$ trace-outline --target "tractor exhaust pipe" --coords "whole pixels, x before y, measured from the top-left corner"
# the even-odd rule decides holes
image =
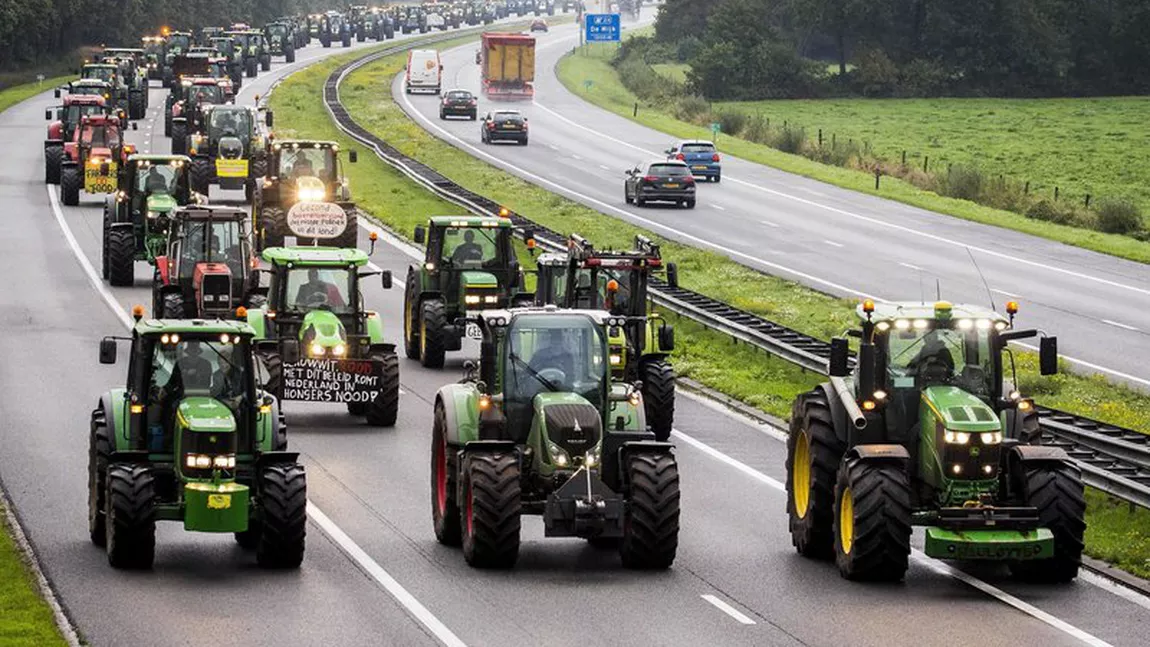
[[[846,410],[847,415],[856,429],[861,430],[867,426],[867,421],[849,388],[842,377],[831,377],[830,381],[838,397]]]

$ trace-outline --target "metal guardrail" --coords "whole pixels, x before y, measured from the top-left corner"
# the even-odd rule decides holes
[[[1048,408],[1039,408],[1041,430],[1046,443],[1064,448],[1081,468],[1085,483],[1137,506],[1150,509],[1150,437],[1141,433]],[[826,374],[830,344],[696,292],[653,279],[649,291],[652,301],[667,310],[748,343],[810,371]],[[416,42],[388,48],[340,66],[329,75],[324,87],[324,103],[331,117],[340,130],[375,152],[381,159],[433,193],[476,214],[497,216],[503,208],[501,204],[462,187],[428,166],[407,156],[355,122],[339,100],[339,85],[350,72],[375,60],[414,47]],[[508,215],[520,232],[529,231],[543,248],[559,251],[566,249],[566,237],[511,211]],[[459,31],[445,36],[423,39],[420,43],[432,43],[458,37]]]

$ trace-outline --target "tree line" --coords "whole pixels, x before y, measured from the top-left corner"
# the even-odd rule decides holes
[[[141,36],[157,33],[163,25],[175,29],[196,29],[203,26],[248,22],[257,25],[280,16],[328,9],[339,3],[335,0],[114,0],[0,0],[0,72],[54,60],[84,45],[137,46]]]
[[[657,54],[691,64],[688,80],[693,91],[711,99],[754,99],[859,94],[867,96],[1063,96],[1142,94],[1150,89],[1150,0],[805,0],[667,0],[656,21]]]

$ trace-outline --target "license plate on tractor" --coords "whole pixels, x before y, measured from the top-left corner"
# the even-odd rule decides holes
[[[237,160],[217,159],[215,163],[216,165],[216,173],[218,177],[227,178],[239,178],[248,176],[248,160],[244,159]]]
[[[482,341],[482,333],[478,325],[473,322],[466,322],[465,332],[466,338]]]

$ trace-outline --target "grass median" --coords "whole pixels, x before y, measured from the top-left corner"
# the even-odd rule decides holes
[[[14,86],[0,91],[0,112],[6,111],[10,107],[40,93],[66,83],[77,76],[73,74],[47,79],[42,82],[35,82]]]
[[[24,555],[18,550],[9,532],[4,504],[0,500],[0,647],[47,647],[67,644],[59,632],[51,609],[41,596],[33,575]]]
[[[914,166],[913,150],[929,156],[937,169],[942,147],[963,145],[962,152],[949,153],[954,161],[975,162],[996,174],[1016,163],[1037,177],[1031,189],[1047,191],[1044,184],[1083,187],[1078,193],[1094,192],[1096,197],[1119,197],[1122,179],[1140,185],[1136,190],[1125,190],[1140,203],[1150,201],[1150,191],[1141,186],[1140,170],[1147,162],[1132,151],[1140,150],[1137,143],[1149,136],[1144,125],[1131,118],[1148,105],[1146,98],[1114,99],[1101,123],[1088,104],[1056,120],[1052,116],[1073,100],[1052,101],[1048,104],[1030,104],[1031,120],[1043,124],[1040,142],[1019,143],[1017,109],[1004,104],[997,112],[987,107],[986,100],[951,100],[957,108],[942,109],[937,101],[920,100],[916,105],[905,100],[796,101],[714,104],[713,113],[729,110],[767,114],[775,125],[786,123],[807,127],[806,136],[813,137],[820,126],[827,130],[823,138],[830,140],[832,129],[844,144],[848,137],[880,147],[889,159],[900,159],[902,149],[908,149],[908,163]],[[1125,236],[1044,221],[923,190],[906,181],[886,175],[876,191],[874,174],[818,162],[753,142],[720,134],[717,142],[722,153],[844,188],[980,223],[1002,227],[1134,261],[1150,264],[1150,244]],[[713,138],[711,130],[676,118],[667,109],[641,100],[623,85],[617,72],[609,63],[615,49],[607,47],[586,47],[562,57],[555,71],[566,89],[588,102],[650,128],[666,133],[670,139]],[[1073,148],[1077,155],[1062,153],[1066,125],[1071,122],[1079,124],[1074,132],[1104,131]],[[1118,137],[1127,142],[1118,148],[1101,145],[1099,138]],[[1082,160],[1089,155],[1089,171],[1073,171],[1069,164]],[[933,139],[925,132],[940,123],[946,139]],[[995,128],[967,129],[980,119],[1000,124]],[[926,139],[922,145],[913,146],[908,138]],[[977,146],[1003,147],[999,150],[977,150]],[[663,68],[669,77],[682,72]],[[1005,148],[1010,142],[1023,153]],[[1091,118],[1090,126],[1084,126],[1084,115]],[[1110,123],[1123,132],[1110,132]]]
[[[403,113],[390,96],[391,81],[404,65],[404,54],[382,58],[350,74],[341,87],[341,99],[358,123],[409,156],[423,162],[468,189],[494,199],[538,223],[561,232],[577,232],[601,246],[629,247],[636,234],[656,235],[540,188],[475,158],[430,135]],[[663,240],[664,256],[680,265],[680,284],[817,337],[828,338],[855,324],[854,304],[751,269],[713,253]],[[679,321],[674,363],[679,373],[779,417],[787,417],[793,397],[824,379],[685,319]],[[1107,382],[1103,377],[1068,374],[1037,378],[1037,359],[1030,353],[1016,353],[1021,385],[1043,404],[1150,433],[1150,396]],[[407,237],[430,214],[459,212],[459,208],[436,200],[402,175],[378,162],[373,155],[362,155],[359,166],[351,166],[353,186],[359,206]],[[277,132],[335,139],[350,147],[354,143],[339,136],[318,99],[328,74],[346,58],[340,57],[299,72],[282,84],[270,98],[279,124]],[[1107,548],[1096,552],[1122,566],[1143,564],[1141,574],[1150,574],[1150,546],[1124,546],[1114,534],[1134,528],[1150,537],[1150,513],[1141,510],[1128,515],[1125,524],[1115,525],[1106,497],[1092,499],[1091,524],[1099,511],[1109,514],[1092,527],[1091,552],[1095,543]],[[462,39],[438,46],[445,49],[474,39]]]

